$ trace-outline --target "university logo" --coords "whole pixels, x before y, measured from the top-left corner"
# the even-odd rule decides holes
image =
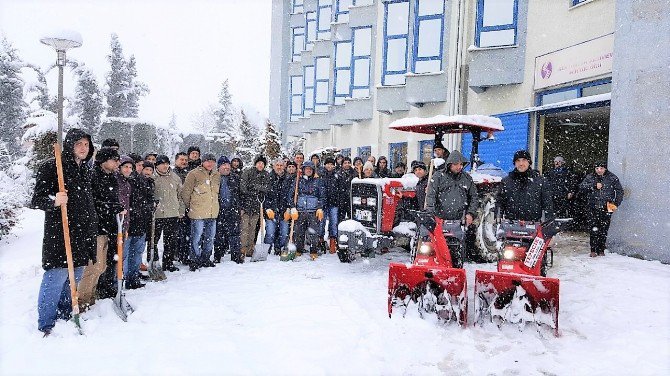
[[[552,64],[550,61],[543,63],[541,70],[541,77],[544,79],[549,79],[552,73]]]

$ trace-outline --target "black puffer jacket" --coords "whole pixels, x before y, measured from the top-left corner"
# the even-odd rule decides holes
[[[140,174],[133,172],[134,176],[131,180],[131,185],[132,189],[131,196],[130,222],[129,229],[129,236],[136,236],[149,235],[153,215],[154,205],[154,183],[152,179],[144,177]]]
[[[565,167],[555,168],[546,173],[546,180],[550,183],[554,199],[567,199],[568,192],[574,195],[577,191],[577,183],[575,175],[571,170]]]
[[[71,129],[67,134],[63,144],[62,160],[65,185],[68,195],[67,208],[71,247],[75,267],[88,265],[89,260],[96,261],[96,238],[98,231],[98,223],[87,162],[93,154],[93,146],[90,136],[80,129]],[[42,250],[42,265],[45,270],[67,267],[64,239],[60,207],[54,207],[54,197],[58,191],[58,182],[55,159],[49,159],[40,166],[36,176],[36,183],[30,207],[35,209],[39,209],[45,212],[43,245]],[[82,138],[89,139],[89,153],[85,160],[77,165],[74,155],[74,144]]]
[[[240,184],[240,190],[242,201],[242,210],[251,214],[258,214],[260,210],[260,201],[265,200],[265,196],[268,190],[269,182],[269,174],[266,170],[258,171],[255,166],[251,166],[242,172]]]
[[[269,188],[265,197],[264,210],[271,209],[278,215],[282,215],[286,208],[286,203],[285,199],[286,195],[286,187],[287,174],[279,175],[273,170],[269,175]]]
[[[607,202],[613,203],[617,206],[622,204],[624,191],[621,184],[617,176],[609,171],[607,169],[602,177],[595,174],[589,174],[580,185],[580,190],[586,194],[588,198],[588,206],[592,209],[606,209]],[[597,183],[602,183],[602,187],[599,191],[596,187]]]
[[[545,212],[545,220],[549,220],[554,218],[552,195],[550,186],[538,171],[530,169],[523,173],[515,169],[502,179],[501,188],[498,203],[501,213],[508,219],[516,220],[537,221],[541,220],[543,212]]]
[[[122,212],[124,209],[119,200],[119,187],[117,178],[114,173],[105,173],[102,169],[100,165],[96,165],[91,172],[91,181],[95,203],[96,212],[98,217],[98,235],[116,235],[117,230],[116,214]]]
[[[468,213],[475,217],[478,205],[476,187],[471,176],[463,171],[455,174],[450,171],[449,166],[455,163],[462,163],[467,164],[467,161],[457,149],[451,153],[447,159],[445,168],[434,172],[432,180],[426,196],[426,211],[434,214],[443,219],[452,220],[457,220],[462,218],[464,213]]]

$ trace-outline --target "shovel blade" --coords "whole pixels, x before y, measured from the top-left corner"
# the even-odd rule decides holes
[[[150,278],[155,281],[162,281],[167,279],[167,277],[158,263],[154,261],[152,261],[149,266],[148,271]]]
[[[399,263],[390,263],[389,268],[388,301],[388,310],[390,318],[394,307],[406,307],[411,303],[417,303],[422,311],[435,313],[439,318],[449,321],[453,320],[463,327],[467,324],[467,283],[465,270],[461,269],[433,266],[408,265]]]
[[[484,317],[497,318],[504,322],[519,324],[530,322],[548,326],[554,330],[554,335],[558,336],[559,292],[559,279],[509,273],[481,271],[477,269],[475,277],[475,325],[483,322]]]
[[[252,262],[262,261],[266,261],[268,256],[269,250],[270,245],[261,243],[262,244],[255,244],[255,248],[252,256],[251,259]]]

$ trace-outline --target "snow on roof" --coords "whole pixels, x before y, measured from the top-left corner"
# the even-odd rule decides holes
[[[44,110],[40,110],[32,113],[31,114],[22,127],[22,128],[26,130],[21,139],[22,143],[34,140],[44,133],[50,132],[57,132],[58,128],[58,124],[56,114],[50,111]]]
[[[367,183],[376,185],[382,187],[388,184],[392,181],[397,181],[401,183],[405,189],[414,189],[419,181],[418,177],[411,173],[409,173],[404,175],[400,178],[363,178],[365,179],[354,178],[351,182]]]
[[[320,154],[336,153],[340,151],[340,148],[333,146],[328,146],[314,150],[310,153],[307,154],[311,156],[315,154],[321,155]]]
[[[557,102],[539,106],[531,107],[518,112],[523,113],[534,112],[553,109],[583,105],[592,103],[608,101],[611,100],[611,92],[602,94],[584,97]]]
[[[499,118],[482,115],[438,115],[430,118],[412,117],[404,118],[392,122],[389,126],[390,129],[423,133],[435,133],[437,126],[453,126],[462,125],[478,127],[484,130],[502,131],[504,128]]]

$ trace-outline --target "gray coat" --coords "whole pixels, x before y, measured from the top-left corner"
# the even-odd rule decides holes
[[[426,196],[426,211],[435,214],[442,219],[453,220],[461,219],[465,213],[469,213],[475,218],[478,205],[476,185],[470,175],[464,172],[454,174],[449,171],[449,165],[456,163],[462,163],[467,164],[467,161],[459,151],[455,150],[450,154],[445,163],[446,168],[435,171]]]

